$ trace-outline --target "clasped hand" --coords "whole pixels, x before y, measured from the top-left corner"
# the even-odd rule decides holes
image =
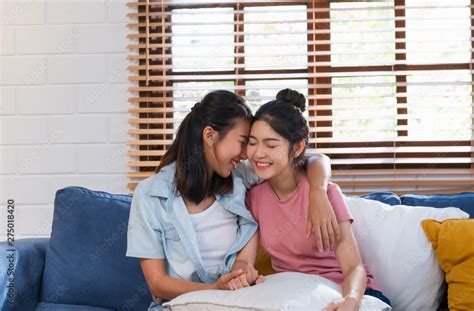
[[[258,274],[258,271],[254,268],[252,264],[244,262],[236,262],[236,264],[233,271],[227,274],[221,276],[215,284],[215,289],[230,290],[234,290],[253,285],[263,283],[265,280],[264,276]]]

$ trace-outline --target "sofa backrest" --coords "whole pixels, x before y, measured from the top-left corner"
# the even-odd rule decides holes
[[[418,206],[427,206],[440,208],[449,207],[457,207],[469,214],[470,218],[474,218],[474,192],[463,192],[465,193],[451,194],[438,194],[430,195],[408,194],[401,196],[401,201],[403,205]]]
[[[386,204],[393,205],[421,206],[425,206],[438,208],[453,207],[459,208],[470,215],[470,218],[474,218],[474,192],[467,192],[452,194],[434,194],[430,195],[414,194],[406,194],[399,197],[397,194],[390,192],[373,192],[373,193],[362,195],[361,197],[382,202]]]
[[[389,205],[400,205],[401,203],[400,197],[396,194],[391,192],[374,192],[369,194],[363,195],[360,197],[367,199],[378,201]]]
[[[79,187],[69,187],[57,191],[54,206],[52,232],[48,249],[46,255],[41,298],[42,302],[82,305],[86,305],[119,310],[146,310],[152,299],[141,270],[138,259],[126,257],[126,240],[131,197],[126,195],[114,195],[103,192],[93,191]]]

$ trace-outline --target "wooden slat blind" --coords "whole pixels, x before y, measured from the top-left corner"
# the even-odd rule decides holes
[[[253,110],[266,101],[273,99],[279,89],[289,87],[299,90],[308,97],[307,117],[310,127],[309,151],[323,152],[331,158],[334,178],[346,192],[358,194],[377,190],[426,193],[449,193],[474,190],[474,107],[473,103],[474,23],[474,0],[467,0],[315,1],[236,1],[142,0],[127,4],[136,11],[130,14],[130,96],[129,188],[133,189],[138,181],[151,175],[173,138],[178,125],[195,102],[209,91],[217,89],[231,90],[244,97]]]

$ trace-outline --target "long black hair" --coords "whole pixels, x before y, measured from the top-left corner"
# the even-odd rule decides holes
[[[289,89],[283,89],[276,94],[276,99],[261,106],[256,113],[254,121],[262,120],[268,123],[279,135],[288,140],[290,144],[289,153],[289,157],[293,156],[298,143],[304,140],[305,144],[305,148],[301,154],[294,158],[293,163],[294,167],[297,168],[305,169],[306,163],[304,152],[308,143],[309,128],[308,128],[306,120],[303,115],[306,100],[304,96],[296,91]]]
[[[225,178],[215,174],[210,178],[208,176],[208,164],[205,158],[202,134],[205,127],[209,126],[219,133],[219,140],[223,139],[228,132],[233,128],[235,124],[243,120],[248,120],[250,123],[253,119],[251,111],[240,96],[228,91],[220,90],[208,93],[200,102],[195,104],[191,111],[184,119],[180,125],[175,139],[172,144],[163,157],[155,172],[159,172],[161,168],[176,161],[175,181],[178,191],[188,199],[195,203],[199,203],[207,196],[218,194],[225,194],[233,189],[233,182],[230,176]]]

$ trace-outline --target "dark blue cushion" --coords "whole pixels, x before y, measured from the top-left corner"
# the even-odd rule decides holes
[[[46,256],[43,280],[41,301],[46,303],[80,305],[108,309],[131,310],[146,310],[152,299],[143,277],[138,259],[126,257],[126,239],[131,197],[124,195],[116,195],[94,191],[79,187],[69,187],[57,191],[55,201],[52,230],[49,247]]]
[[[411,194],[401,195],[401,201],[403,205],[416,206],[425,206],[442,208],[447,207],[457,207],[469,214],[470,218],[474,218],[474,192],[466,192],[462,193],[449,195],[447,194],[423,195]]]
[[[78,305],[67,305],[63,304],[47,303],[41,303],[36,307],[35,311],[114,311],[114,309],[108,309],[95,307]]]
[[[391,205],[400,205],[401,201],[397,194],[390,192],[375,192],[369,194],[363,195],[360,197],[367,199],[379,201],[386,204]]]
[[[11,311],[34,310],[39,301],[40,296],[42,275],[43,275],[45,257],[49,242],[49,238],[29,238],[27,239],[15,239],[12,246],[7,242],[0,243],[0,279],[0,310],[5,311]]]

